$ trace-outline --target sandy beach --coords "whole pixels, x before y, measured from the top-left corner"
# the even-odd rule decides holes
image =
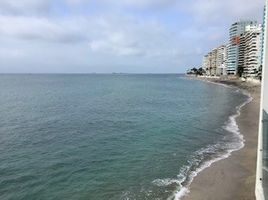
[[[208,168],[199,173],[195,178],[190,186],[190,193],[182,199],[185,200],[255,200],[255,176],[256,170],[257,148],[258,123],[259,113],[260,87],[261,86],[235,80],[231,81],[209,80],[210,81],[236,86],[245,90],[251,94],[253,100],[241,109],[241,115],[236,119],[241,133],[244,137],[245,141],[245,146],[240,150],[233,152],[231,156],[227,158],[214,163]]]

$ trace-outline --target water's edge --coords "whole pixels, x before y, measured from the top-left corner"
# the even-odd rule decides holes
[[[193,171],[190,170],[191,166],[185,166],[185,168],[181,169],[180,173],[177,180],[165,179],[167,180],[155,180],[154,182],[162,183],[164,185],[168,185],[176,182],[179,186],[175,192],[167,199],[170,200],[181,200],[185,196],[190,193],[190,186],[194,179],[199,173],[208,168],[214,163],[221,160],[225,159],[231,156],[232,152],[237,151],[241,149],[245,146],[245,140],[243,134],[240,133],[240,130],[236,119],[240,116],[242,108],[253,100],[253,99],[250,93],[235,86],[231,86],[226,84],[213,82],[214,81],[202,80],[198,81],[203,81],[209,84],[215,84],[222,87],[226,87],[234,89],[246,96],[248,96],[246,100],[238,106],[235,107],[236,111],[233,115],[229,116],[228,120],[223,128],[227,131],[233,134],[238,140],[235,146],[231,146],[225,153],[218,156],[210,160],[205,161],[201,161],[202,163]],[[222,145],[220,144],[216,144],[204,148],[195,153],[196,155],[194,155],[193,158],[197,155],[202,155],[211,151],[215,150],[217,145]],[[187,176],[183,176],[183,174],[187,174]]]

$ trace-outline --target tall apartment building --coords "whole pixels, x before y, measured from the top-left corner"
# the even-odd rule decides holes
[[[237,73],[240,76],[242,76],[242,74],[244,70],[245,54],[245,35],[243,34],[240,38],[240,43],[238,57]]]
[[[206,75],[211,76],[215,76],[226,75],[226,71],[227,53],[227,48],[225,45],[221,45],[220,47],[214,49],[206,55],[203,58],[203,62],[202,67],[205,71],[206,69]]]
[[[246,31],[244,35],[243,36],[243,41],[244,55],[243,76],[248,77],[256,77],[258,74],[259,69],[261,65],[261,57],[262,49],[261,38],[262,30],[261,25],[257,26],[250,26],[246,27]]]
[[[227,74],[232,75],[236,75],[237,73],[239,57],[239,49],[241,38],[241,36],[245,33],[246,27],[246,26],[251,25],[257,25],[257,22],[255,21],[240,21],[231,25],[231,27],[229,30],[229,47],[227,51],[228,56],[227,67]]]
[[[221,46],[217,48],[217,52],[216,65],[216,74],[217,76],[226,75],[227,53],[227,47],[225,45],[221,45]]]
[[[217,48],[216,48],[212,50],[211,55],[211,74],[212,76],[216,76],[217,74],[217,50],[218,52]]]
[[[239,51],[238,66],[237,71],[238,75],[245,77],[254,77],[258,76],[258,72],[261,66],[262,43],[261,39],[262,35],[262,26],[260,25],[247,25],[245,29],[245,33],[241,35],[240,40]]]
[[[212,74],[212,52],[209,52],[208,54],[203,57],[203,61],[202,68],[206,71],[206,75],[209,76],[213,75]]]
[[[209,59],[208,54],[203,57],[202,67],[203,69],[206,73],[206,75],[209,75],[208,72]]]

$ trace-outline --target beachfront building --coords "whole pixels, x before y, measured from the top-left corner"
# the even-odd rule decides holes
[[[211,76],[212,74],[212,52],[209,52],[208,55],[208,67],[207,65],[208,69],[208,75]]]
[[[252,78],[256,78],[260,69],[261,65],[262,43],[261,45],[262,26],[260,25],[247,25],[245,29],[245,33],[241,35],[240,39],[239,52],[238,64],[237,73],[239,76],[243,76],[245,78],[251,77]]]
[[[241,38],[240,36],[240,43],[239,48],[238,59],[237,72],[238,76],[240,76],[241,77],[243,73],[244,69],[245,59],[245,46],[246,48],[245,39],[245,34],[242,34]]]
[[[228,56],[227,67],[227,74],[230,75],[236,75],[237,73],[239,57],[239,51],[240,41],[240,37],[244,34],[246,30],[246,26],[251,25],[257,25],[257,22],[255,21],[240,21],[231,25],[231,27],[229,30],[229,47],[227,51]]]
[[[258,26],[248,26],[247,25],[245,34],[241,37],[243,37],[243,42],[241,41],[241,46],[242,44],[243,43],[243,47],[241,48],[244,48],[243,53],[244,53],[243,58],[244,59],[242,76],[247,78],[249,77],[253,78],[258,76],[258,72],[261,65],[261,54],[262,50],[261,37],[262,29],[261,25]]]
[[[206,75],[210,75],[208,74],[208,70],[207,66],[209,65],[209,61],[208,54],[203,57],[202,67],[203,69],[206,73]]]
[[[264,27],[264,46],[263,55],[262,84],[261,94],[260,115],[259,127],[258,150],[257,167],[256,182],[256,186],[255,190],[256,198],[258,200],[267,200],[268,198],[268,35],[267,31],[268,29],[268,25],[267,21],[266,21]],[[265,16],[266,20],[267,19],[268,15],[266,11]],[[266,7],[268,4],[268,0],[266,0]]]
[[[213,49],[213,50],[203,57],[203,67],[206,71],[206,75],[209,76],[215,76],[216,74],[217,69],[216,64],[217,53],[217,49]]]
[[[209,52],[208,54],[203,57],[203,61],[202,68],[206,71],[206,75],[209,76],[213,75],[212,74],[212,70],[213,72],[212,67],[212,52]]]
[[[227,53],[227,47],[225,45],[221,45],[221,46],[217,48],[217,52],[216,65],[216,75],[219,76],[226,75],[226,69]]]
[[[211,55],[211,76],[216,76],[217,74],[217,50],[218,52],[217,48],[216,48],[212,50]]]
[[[213,50],[203,57],[203,61],[202,68],[206,71],[206,75],[209,76],[217,76],[226,75],[226,70],[227,52],[227,47],[224,45],[222,45],[217,48],[213,49]]]

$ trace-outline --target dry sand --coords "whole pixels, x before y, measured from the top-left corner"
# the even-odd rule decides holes
[[[223,160],[217,162],[213,164],[208,168],[198,174],[195,178],[190,186],[190,193],[182,199],[185,200],[255,200],[255,176],[256,170],[257,148],[258,122],[259,116],[260,86],[246,83],[239,81],[225,81],[215,80],[213,81],[237,86],[248,91],[254,99],[250,103],[244,106],[241,110],[241,115],[236,119],[241,133],[243,134],[245,141],[245,146],[241,150],[233,152],[231,156]]]

